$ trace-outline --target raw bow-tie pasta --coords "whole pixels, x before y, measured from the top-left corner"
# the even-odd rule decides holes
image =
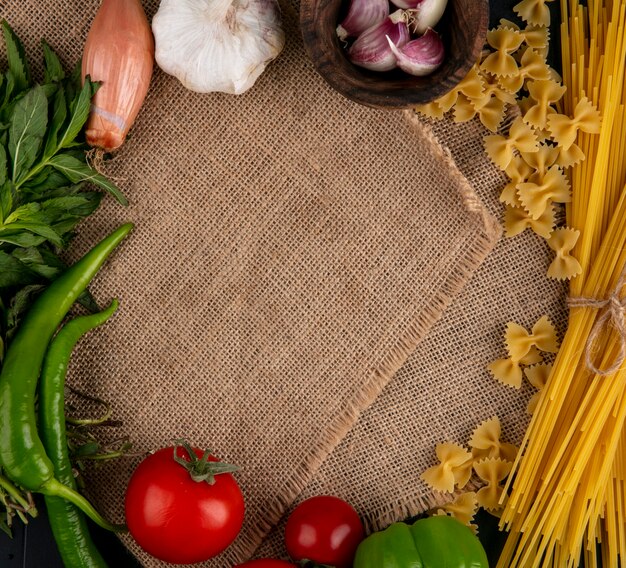
[[[522,365],[532,365],[540,362],[542,359],[540,352],[533,346],[528,354],[519,360],[512,357],[496,360],[488,365],[488,369],[498,381],[505,385],[513,387],[517,389],[521,388],[523,376]]]
[[[533,219],[538,220],[544,213],[551,202],[566,203],[571,201],[571,195],[569,183],[563,171],[557,166],[553,166],[548,169],[546,173],[535,182],[525,182],[517,185],[519,199],[524,207]]]
[[[527,48],[521,58],[520,66],[515,73],[509,76],[499,78],[500,83],[504,89],[512,93],[519,91],[524,85],[525,81],[529,79],[534,80],[548,80],[550,76],[549,68],[542,55],[530,48]]]
[[[513,159],[515,150],[522,152],[534,152],[538,151],[538,143],[536,135],[533,129],[523,121],[519,116],[512,124],[510,129],[508,139],[500,135],[492,135],[486,136],[484,141],[486,152],[494,163],[499,166],[502,170],[506,170]]]
[[[570,228],[564,227],[555,230],[548,241],[548,245],[557,255],[550,265],[547,273],[549,277],[562,280],[566,279],[570,279],[582,272],[582,268],[577,259],[570,254],[575,245],[580,235],[580,231]]]
[[[455,105],[460,94],[462,94],[469,99],[480,99],[484,91],[484,85],[483,80],[479,72],[478,65],[475,64],[470,70],[463,80],[451,91],[436,101],[439,106],[443,109],[444,113],[449,111]]]
[[[521,29],[517,24],[506,19],[500,19],[500,27],[512,29],[519,32],[523,37],[523,42],[529,47],[535,50],[545,58],[546,53],[545,53],[549,46],[549,28],[547,27],[534,25],[528,25],[525,29]]]
[[[553,206],[549,205],[538,219],[534,220],[523,207],[516,207],[507,205],[504,215],[504,222],[505,236],[510,238],[519,234],[529,228],[538,235],[542,237],[546,240],[550,238],[556,222],[555,217],[555,211]]]
[[[507,476],[510,473],[513,463],[498,458],[487,458],[474,463],[474,469],[479,478],[485,482],[486,486],[480,489],[477,493],[477,500],[479,505],[493,513],[501,508],[504,503],[500,503],[504,489],[500,484]]]
[[[567,149],[559,146],[559,154],[557,159],[556,164],[565,169],[576,165],[586,158],[585,157],[584,153],[580,147],[574,143]]]
[[[523,0],[513,7],[513,9],[518,15],[522,19],[532,25],[549,27],[550,23],[550,12],[546,3],[554,0]]]
[[[488,365],[488,369],[496,379],[503,384],[517,388],[521,388],[523,376],[522,365],[533,365],[541,361],[540,350],[547,352],[554,353],[558,350],[558,343],[555,330],[546,315],[544,316],[534,325],[531,334],[523,327],[513,322],[508,323],[505,333],[505,345],[510,358],[496,360]]]
[[[518,72],[518,65],[514,58],[511,54],[519,49],[524,39],[522,35],[517,31],[509,28],[498,28],[500,29],[490,30],[487,35],[487,40],[490,46],[496,50],[494,53],[489,54],[481,64],[481,69],[496,76],[503,77],[514,75]]]
[[[507,104],[515,104],[515,96],[502,89],[496,77],[488,75],[484,79],[484,91],[480,98],[476,99],[468,99],[473,106],[482,124],[491,131],[495,133],[502,122],[505,114]],[[455,119],[459,122],[463,122],[462,117],[464,116],[468,120],[474,117],[467,111],[457,113],[458,105],[455,111]]]
[[[467,492],[461,494],[451,502],[446,504],[439,508],[436,514],[439,515],[451,515],[464,524],[471,526],[471,522],[477,511],[478,505],[477,497],[475,492]]]
[[[469,445],[472,450],[472,454],[475,460],[485,458],[501,458],[507,461],[514,461],[518,451],[518,448],[512,444],[501,442],[501,423],[496,416],[480,424],[474,431],[469,441]]]
[[[543,352],[556,353],[558,350],[558,342],[555,328],[550,321],[547,316],[543,316],[534,325],[530,333],[522,326],[513,322],[508,322],[505,334],[505,341],[507,349],[513,359],[520,360],[529,353],[533,346]]]
[[[521,203],[517,194],[517,185],[528,180],[534,171],[523,158],[519,155],[513,158],[505,171],[510,180],[503,189],[500,196],[500,201],[513,207],[521,207]]]
[[[421,477],[429,486],[438,491],[453,493],[455,485],[462,489],[467,483],[471,477],[473,460],[471,454],[465,449],[455,443],[447,442],[436,446],[435,452],[440,462],[439,464],[430,468],[422,473]]]
[[[539,390],[540,392],[535,393],[530,399],[528,403],[527,410],[528,414],[533,414],[538,404],[541,391],[546,384],[552,369],[552,363],[541,363],[530,367],[529,367],[524,370],[525,375],[530,384]]]
[[[556,113],[556,109],[551,105],[559,101],[565,94],[567,88],[552,79],[542,79],[528,82],[527,86],[530,96],[534,103],[524,114],[524,121],[539,129],[545,129],[547,126],[547,115]]]
[[[575,108],[573,118],[560,114],[553,114],[548,116],[548,127],[555,141],[562,147],[567,150],[574,144],[577,134],[579,130],[591,134],[599,134],[601,125],[601,117],[600,113],[590,101],[584,96],[578,103]]]
[[[434,102],[419,105],[414,109],[427,118],[438,119],[436,120],[444,118],[445,113],[444,109],[439,105],[438,101],[432,101]]]
[[[533,172],[532,176],[528,176],[529,181],[534,181],[540,178],[546,174],[548,169],[556,163],[559,155],[559,150],[556,146],[551,146],[545,143],[541,143],[538,147],[538,151],[528,153],[524,152],[520,154],[523,160]]]

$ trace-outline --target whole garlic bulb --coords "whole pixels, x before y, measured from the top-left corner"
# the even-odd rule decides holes
[[[178,78],[186,88],[199,92],[210,92],[217,91],[239,95],[249,89],[264,70],[267,64],[277,57],[284,45],[285,39],[281,25],[279,8],[276,0],[162,0],[152,22],[152,28],[155,39],[155,59],[162,70]]]

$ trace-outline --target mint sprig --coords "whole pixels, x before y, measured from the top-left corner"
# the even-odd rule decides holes
[[[42,42],[44,69],[43,81],[33,81],[23,45],[8,23],[3,20],[0,25],[6,48],[7,69],[0,73],[0,365],[4,350],[25,311],[43,287],[66,269],[58,254],[70,244],[77,224],[97,209],[103,196],[102,189],[124,205],[128,202],[116,185],[90,166],[87,161],[83,130],[89,115],[91,100],[99,85],[87,78],[83,83],[79,63],[71,73],[66,73],[58,56],[46,42]],[[79,301],[90,310],[98,307],[87,292]]]

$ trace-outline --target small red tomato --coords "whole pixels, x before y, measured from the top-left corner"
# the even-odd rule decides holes
[[[282,560],[272,559],[259,559],[255,560],[252,560],[236,566],[235,568],[298,568],[293,564]]]
[[[152,556],[170,563],[183,564],[202,562],[220,553],[232,543],[242,527],[244,515],[244,499],[238,484],[229,472],[238,469],[222,462],[196,448],[192,448],[185,442],[181,442],[181,446],[163,448],[145,458],[139,465],[131,477],[126,493],[125,506],[126,519],[129,531],[139,545]]]
[[[319,564],[331,565],[337,568],[350,568],[358,545],[364,539],[364,530],[360,518],[352,506],[341,499],[331,496],[318,496],[305,500],[296,507],[288,519],[285,530],[285,541],[287,550],[292,560],[297,561],[307,559]]]

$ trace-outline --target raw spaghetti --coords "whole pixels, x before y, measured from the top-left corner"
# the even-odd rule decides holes
[[[585,357],[588,350],[596,368],[607,370],[619,363],[623,337],[607,324],[597,334],[593,324],[607,310],[611,305],[616,318],[624,318],[621,284],[626,260],[626,146],[624,70],[626,58],[626,0],[588,0],[584,6],[573,0],[561,0],[562,23],[561,27],[563,80],[567,89],[563,101],[565,118],[548,117],[548,127],[559,133],[564,145],[576,143],[587,158],[569,170],[572,198],[567,207],[567,224],[581,232],[571,254],[580,262],[581,272],[570,283],[570,295],[577,300],[571,308],[568,328],[550,375],[540,397],[509,479],[510,491],[500,522],[510,533],[498,567],[575,567],[582,557],[585,566],[617,567],[626,560],[626,503],[625,472],[626,366],[608,374],[590,371]],[[599,109],[602,119],[600,130],[584,128],[591,107]]]

